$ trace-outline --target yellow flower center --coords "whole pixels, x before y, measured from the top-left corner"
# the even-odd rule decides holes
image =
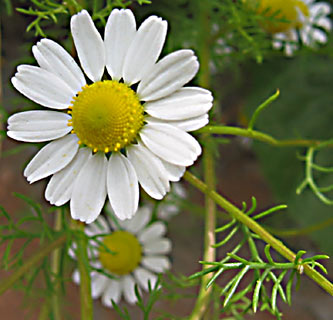
[[[84,86],[81,92],[75,97],[69,112],[73,118],[69,121],[69,125],[73,126],[73,132],[79,137],[79,144],[84,144],[91,148],[94,152],[101,151],[107,153],[111,151],[117,151],[134,142],[138,132],[143,127],[143,107],[134,91],[126,85],[117,81],[106,80],[93,83],[94,84]]]
[[[112,254],[105,249],[105,247],[101,246],[99,248],[99,258],[104,268],[110,271],[111,273],[119,275],[123,275],[127,274],[131,272],[137,267],[141,260],[142,256],[142,249],[140,244],[136,237],[132,234],[128,232],[124,231],[117,231],[109,235],[104,237],[103,242],[104,246],[105,246],[115,254]]]
[[[285,32],[293,28],[298,28],[302,26],[302,22],[300,18],[300,13],[304,16],[309,17],[309,10],[305,3],[301,0],[258,0],[257,12],[267,18],[262,24],[264,29],[271,33]]]

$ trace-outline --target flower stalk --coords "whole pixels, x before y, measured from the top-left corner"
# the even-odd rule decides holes
[[[52,305],[53,315],[55,320],[61,320],[61,313],[60,292],[60,288],[59,275],[61,264],[61,248],[57,248],[52,252],[51,259],[51,269],[53,276],[54,289],[52,297]],[[54,231],[59,231],[61,230],[62,222],[62,214],[60,210],[56,210],[55,214]]]
[[[201,47],[199,53],[201,67],[201,71],[199,75],[199,84],[201,87],[208,88],[210,87],[210,72],[209,68],[210,54],[210,39],[206,34],[210,34],[211,25],[210,24],[209,14],[210,10],[208,4],[204,1],[198,1],[199,12],[201,13],[199,17],[199,22],[202,27],[201,30]],[[203,260],[208,261],[215,261],[216,257],[215,240],[216,216],[216,205],[213,199],[206,195],[205,200],[205,221],[204,244]],[[198,320],[202,318],[207,311],[211,298],[213,287],[206,288],[209,280],[209,275],[204,275],[201,279],[201,283],[197,300],[191,315],[189,319],[194,320]],[[211,149],[208,147],[204,149],[203,156],[204,177],[207,185],[211,189],[215,189],[215,170],[214,157]],[[207,146],[212,138],[209,134],[203,134],[202,138]],[[203,266],[204,270],[208,266]]]
[[[226,135],[230,135],[246,137],[252,139],[267,143],[273,146],[278,147],[317,147],[325,143],[325,146],[329,147],[333,147],[333,141],[328,141],[326,144],[325,141],[314,140],[298,139],[291,139],[279,140],[267,134],[254,130],[247,128],[243,128],[228,126],[207,126],[197,131],[200,133],[204,133]]]
[[[76,242],[77,246],[76,255],[78,264],[78,268],[80,276],[80,289],[81,311],[81,320],[93,320],[93,305],[91,293],[91,282],[89,266],[89,261],[87,252],[88,240],[84,235],[84,224],[76,221],[72,221],[73,225],[73,229],[77,230],[76,238]]]

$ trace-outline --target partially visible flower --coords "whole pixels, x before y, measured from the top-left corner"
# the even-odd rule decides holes
[[[153,288],[157,280],[157,273],[162,273],[171,268],[170,260],[165,256],[171,251],[171,241],[164,237],[166,230],[165,223],[159,221],[149,224],[151,217],[151,209],[148,207],[141,207],[132,219],[124,221],[115,218],[116,223],[111,219],[99,216],[96,221],[86,227],[85,233],[89,236],[103,235],[97,238],[104,245],[99,245],[95,242],[90,242],[89,258],[91,264],[94,268],[103,270],[115,278],[111,278],[102,273],[95,271],[91,271],[91,282],[92,296],[95,300],[100,297],[103,304],[108,307],[112,307],[111,298],[116,303],[120,302],[122,295],[128,303],[133,304],[137,301],[134,288],[136,283],[143,290],[148,291],[149,282]],[[78,270],[74,270],[73,279],[78,285],[80,282],[80,278]],[[109,252],[104,248],[106,247],[115,254]],[[75,250],[71,250],[72,256]]]
[[[56,110],[40,110],[17,113],[8,119],[8,136],[19,141],[32,142],[52,141],[40,150],[27,166],[24,173],[30,183],[52,176],[46,188],[45,197],[52,204],[59,206],[70,201],[72,218],[88,223],[94,221],[100,214],[107,196],[118,219],[129,219],[136,213],[139,200],[139,184],[154,199],[161,200],[170,189],[170,181],[179,181],[187,166],[191,166],[201,153],[201,145],[188,132],[201,128],[208,123],[208,111],[212,106],[212,96],[209,91],[199,87],[184,87],[197,73],[199,64],[192,50],[177,50],[157,62],[165,41],[167,30],[167,22],[155,16],[148,17],[137,30],[133,11],[113,9],[108,19],[103,40],[87,11],[83,10],[71,18],[71,31],[83,72],[71,56],[58,43],[44,38],[33,47],[33,53],[40,67],[21,64],[12,80],[14,87],[24,95],[39,105]],[[104,73],[105,67],[109,75],[109,81]]]
[[[171,189],[168,195],[159,203],[157,211],[157,216],[159,219],[167,221],[171,219],[171,218],[179,213],[181,204],[181,201],[186,198],[186,191],[182,184],[180,182],[178,183],[173,183],[171,187]]]
[[[324,2],[315,2],[315,0],[258,0],[257,12],[268,18],[262,24],[264,29],[273,34],[273,47],[276,49],[284,49],[286,56],[291,56],[294,51],[298,49],[300,43],[311,48],[316,48],[318,43],[323,44],[327,42],[327,37],[326,33],[332,29],[332,25],[328,16],[331,12],[331,8],[329,4]]]

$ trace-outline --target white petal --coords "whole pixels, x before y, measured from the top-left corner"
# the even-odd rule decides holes
[[[153,241],[149,242],[145,244],[143,249],[145,254],[149,255],[160,254],[168,254],[171,250],[172,245],[170,240],[166,238],[160,238],[162,239],[157,239]]]
[[[94,236],[100,234],[106,233],[110,233],[110,229],[105,218],[104,217],[100,215],[94,222],[86,226],[85,230],[84,230],[87,235],[90,236]]]
[[[26,65],[20,65],[17,69],[18,71],[11,80],[14,87],[31,100],[43,106],[55,109],[67,109],[71,102],[73,96],[77,93],[71,89],[64,81],[52,73],[39,67]]]
[[[326,43],[327,41],[327,36],[325,32],[319,29],[314,29],[313,32],[312,36],[314,41],[318,42],[322,44]]]
[[[61,138],[53,141],[49,143],[40,150],[29,163],[24,171],[24,175],[31,184],[36,181],[44,178],[59,171],[69,164],[72,160],[76,154],[79,146],[78,143],[78,139],[76,135],[71,134]]]
[[[120,220],[129,219],[134,215],[138,208],[139,194],[138,181],[136,173],[131,163],[126,157],[119,153],[113,152],[109,160],[107,172],[107,187],[109,199],[113,210],[115,214]]]
[[[151,16],[144,21],[138,30],[129,48],[124,61],[123,76],[125,83],[129,84],[133,84],[141,80],[150,70],[157,60],[163,47],[167,31],[167,22],[155,16]]]
[[[192,50],[180,50],[169,54],[152,67],[148,75],[142,80],[138,86],[137,92],[141,100],[148,101],[159,99],[165,97],[179,89],[193,78],[199,69],[199,65],[197,58]]]
[[[45,198],[53,205],[60,206],[70,200],[72,193],[74,183],[77,177],[84,165],[88,160],[91,155],[91,150],[88,148],[81,148],[78,152],[73,160],[63,169],[54,174],[51,178],[47,186],[45,193]]]
[[[62,137],[71,131],[72,127],[68,125],[68,120],[72,118],[66,113],[51,111],[41,111],[29,111],[17,113],[11,116],[8,120],[8,130],[7,135],[16,140],[28,142],[42,142],[56,139]]]
[[[171,204],[167,204],[165,205],[161,205],[159,206],[157,215],[158,219],[166,221],[170,220],[171,218],[179,213],[179,207],[176,205]]]
[[[166,270],[170,269],[171,265],[169,259],[164,256],[146,256],[148,257],[143,257],[142,262],[141,260],[142,265],[150,270],[155,272],[158,273],[164,272]]]
[[[103,292],[106,288],[108,282],[108,278],[102,274],[98,273],[91,279],[91,295],[93,299],[99,298]]]
[[[75,269],[72,275],[72,279],[74,283],[79,284],[80,284],[80,274],[78,269]]]
[[[157,275],[156,275],[145,269],[140,267],[139,267],[135,269],[133,273],[138,284],[146,291],[148,291],[149,290],[148,283],[150,281],[151,288],[154,288],[157,281]]]
[[[65,82],[72,90],[76,92],[81,90],[81,89],[86,83],[83,73],[75,61],[67,51],[61,46],[57,43],[51,40],[47,39],[42,39],[37,45],[33,47],[33,53],[37,61],[41,67],[49,71],[57,76]]]
[[[122,278],[122,285],[124,297],[126,301],[130,304],[134,304],[137,300],[137,298],[135,294],[135,290],[134,288],[135,286],[135,282],[132,276],[131,275],[127,275]]]
[[[148,124],[142,128],[140,134],[141,138],[145,145],[156,155],[166,161],[176,165],[185,166],[193,165],[193,163],[201,153],[201,148],[197,140],[187,133],[173,126],[166,124]]]
[[[154,241],[158,238],[162,237],[166,232],[166,227],[165,223],[161,222],[162,221],[157,221],[152,224],[138,234],[138,238],[141,243],[145,244],[151,242],[149,241]]]
[[[176,127],[184,131],[189,132],[197,130],[205,126],[209,123],[209,118],[208,114],[204,114],[202,115],[197,117],[181,120],[165,120],[159,119],[152,117],[148,117],[144,120],[148,123],[153,124],[151,123],[162,124],[168,124]]]
[[[88,224],[94,221],[98,216],[103,208],[106,196],[106,182],[107,160],[104,154],[99,152],[89,158],[77,177],[73,188],[70,205],[71,213],[73,219],[77,219]]]
[[[330,19],[326,18],[322,18],[317,21],[316,22],[316,26],[322,27],[324,29],[328,32],[329,31],[332,29],[332,23]]]
[[[150,205],[146,205],[142,207],[139,207],[136,213],[133,218],[125,220],[121,220],[116,218],[118,223],[121,228],[131,233],[136,234],[140,231],[149,223],[151,219],[152,209]],[[117,227],[113,221],[109,221],[113,227],[113,228],[117,229]]]
[[[147,102],[144,106],[146,112],[152,116],[156,118],[168,120],[182,120],[186,119],[200,116],[208,112],[212,106],[213,97],[210,91],[197,87],[185,87],[164,98],[151,102]]]
[[[128,49],[134,38],[136,33],[136,25],[135,18],[131,10],[123,10],[113,9],[108,19],[105,29],[105,35],[104,39],[106,54],[106,66],[109,73],[113,80],[119,80],[122,76],[122,72],[124,63],[124,59],[128,50]]]
[[[184,166],[180,166],[172,164],[161,159],[163,165],[168,175],[168,178],[169,180],[174,182],[179,181],[185,172],[186,168]]]
[[[328,4],[323,2],[319,2],[312,5],[311,4],[310,10],[310,14],[311,18],[313,18],[315,22],[321,18],[322,17],[324,17],[330,14],[331,12],[331,6]]]
[[[86,10],[82,10],[82,11],[72,17],[71,22],[71,30],[74,42],[78,55],[81,65],[88,78],[94,82],[99,81],[104,73],[105,61],[105,52],[104,43],[101,36],[95,26],[89,14]]]
[[[137,144],[139,145],[134,145],[127,149],[127,154],[128,158],[131,162],[137,174],[139,182],[142,187],[152,198],[161,200],[170,189],[170,186],[167,173],[163,165],[158,157],[157,157],[142,144]]]
[[[111,300],[115,300],[113,301],[117,304],[120,300],[122,292],[121,281],[116,280],[108,279],[106,285],[104,293],[102,297],[102,304],[108,307],[112,307],[112,305]]]

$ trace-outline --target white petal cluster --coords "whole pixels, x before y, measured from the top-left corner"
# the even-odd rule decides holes
[[[273,45],[274,49],[280,49],[284,46],[284,51],[287,56],[292,56],[294,52],[299,48],[299,38],[298,33],[299,31],[300,39],[303,45],[313,48],[317,48],[318,44],[323,44],[327,42],[327,32],[331,31],[332,25],[330,18],[328,16],[331,12],[331,6],[325,2],[315,2],[315,0],[301,0],[308,8],[309,16],[306,16],[299,11],[299,17],[302,25],[299,30],[293,29],[287,31],[274,34]]]
[[[212,106],[212,96],[209,91],[198,87],[184,87],[197,73],[199,64],[192,50],[179,50],[168,55],[158,61],[167,33],[167,22],[156,16],[150,16],[137,28],[133,13],[129,10],[114,9],[108,19],[103,40],[88,13],[85,9],[71,18],[71,31],[82,70],[71,56],[58,43],[44,38],[33,47],[33,54],[39,66],[20,65],[12,81],[15,88],[28,98],[42,106],[58,111],[41,110],[18,113],[8,119],[8,136],[19,141],[32,142],[52,141],[41,149],[26,167],[24,174],[30,183],[51,176],[45,192],[46,199],[52,204],[59,206],[69,201],[73,218],[88,223],[94,221],[102,211],[107,195],[115,213],[119,219],[129,219],[134,215],[138,207],[139,195],[139,184],[153,198],[161,200],[170,189],[170,181],[178,181],[184,173],[186,166],[191,166],[201,153],[201,146],[188,132],[199,129],[208,123],[208,112]],[[106,69],[112,80],[121,80],[130,86],[137,83],[136,93],[143,105],[146,116],[145,124],[138,133],[137,143],[126,147],[125,153],[113,152],[110,158],[101,152],[94,153],[87,147],[80,147],[77,143],[79,139],[68,124],[71,116],[64,112],[70,105],[72,100],[88,81],[96,82],[102,79]]]
[[[132,234],[137,238],[141,245],[143,254],[142,259],[138,267],[132,273],[121,276],[115,275],[114,280],[105,275],[95,271],[91,272],[91,282],[92,296],[94,299],[101,298],[102,303],[108,307],[112,307],[111,298],[116,303],[120,302],[122,295],[128,303],[133,304],[137,301],[134,289],[136,283],[143,290],[148,291],[148,284],[150,281],[151,287],[155,286],[157,279],[157,273],[162,273],[171,268],[170,260],[165,256],[171,251],[171,241],[164,237],[166,231],[166,227],[164,223],[160,221],[147,225],[151,219],[151,208],[147,207],[141,207],[132,219],[124,221],[117,219],[117,226],[112,219],[106,220],[103,216],[99,216],[95,222],[86,227],[85,231],[88,236],[96,236],[99,234],[109,234],[112,232],[109,226],[110,224],[113,231],[122,230],[126,231]],[[89,250],[91,263],[94,267],[99,269],[104,268],[98,258],[98,245],[94,241],[91,245],[93,248]],[[78,285],[80,282],[79,270],[75,270],[73,274],[73,279]],[[74,250],[72,248],[70,255],[75,258]]]

